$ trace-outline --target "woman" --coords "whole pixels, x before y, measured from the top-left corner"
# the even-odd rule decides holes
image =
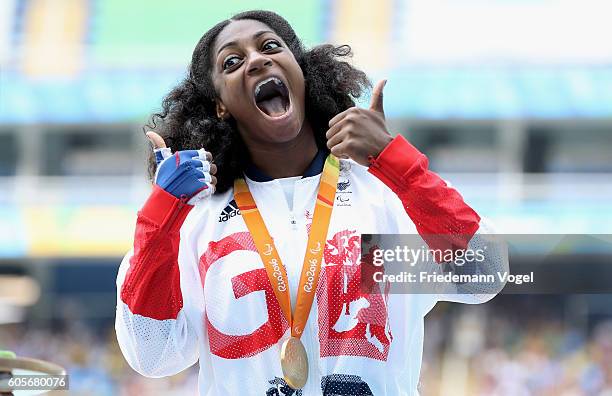
[[[116,328],[120,346],[129,364],[139,373],[153,377],[173,375],[200,361],[200,394],[389,395],[416,394],[421,360],[424,316],[439,299],[479,303],[493,296],[464,287],[457,295],[429,294],[393,295],[363,293],[360,287],[360,234],[444,234],[445,243],[458,251],[475,245],[484,229],[479,218],[458,193],[427,168],[427,158],[401,136],[391,137],[386,127],[383,106],[384,80],[375,86],[369,110],[356,108],[353,101],[369,84],[366,75],[342,60],[351,54],[349,47],[325,45],[306,51],[285,19],[271,12],[255,11],[239,14],[211,28],[196,45],[187,78],[165,98],[162,112],[154,116],[148,137],[156,148],[149,167],[155,183],[153,192],[139,213],[133,251],[126,255],[119,270]],[[490,268],[503,266],[506,257],[501,250],[490,262]]]

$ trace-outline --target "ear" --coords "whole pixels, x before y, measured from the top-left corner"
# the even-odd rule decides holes
[[[218,118],[224,120],[228,119],[230,115],[229,112],[223,103],[219,98],[215,98],[216,111],[217,115]]]

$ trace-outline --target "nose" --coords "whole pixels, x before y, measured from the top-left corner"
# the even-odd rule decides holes
[[[263,69],[272,65],[272,61],[266,56],[257,51],[253,51],[249,56],[249,59],[247,71],[250,74],[254,74],[259,72]]]

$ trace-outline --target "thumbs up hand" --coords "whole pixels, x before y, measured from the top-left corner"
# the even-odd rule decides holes
[[[329,129],[326,134],[327,146],[336,157],[343,158],[350,158],[362,165],[369,166],[368,157],[372,156],[377,157],[389,142],[393,139],[387,131],[383,106],[383,90],[387,80],[381,80],[374,88],[369,109],[354,107],[348,109],[338,114],[329,121]]]
[[[171,149],[167,147],[162,137],[154,132],[146,132],[147,137],[152,143],[157,164],[155,183],[167,192],[187,203],[193,205],[214,193],[215,187],[217,181],[215,176],[217,169],[216,165],[212,163],[212,154],[203,149],[195,150],[185,150],[172,153]]]

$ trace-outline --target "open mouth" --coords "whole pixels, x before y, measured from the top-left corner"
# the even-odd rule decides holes
[[[256,85],[254,94],[256,105],[262,112],[271,117],[280,117],[287,113],[290,103],[288,90],[285,84],[277,77],[270,77],[260,82]]]

